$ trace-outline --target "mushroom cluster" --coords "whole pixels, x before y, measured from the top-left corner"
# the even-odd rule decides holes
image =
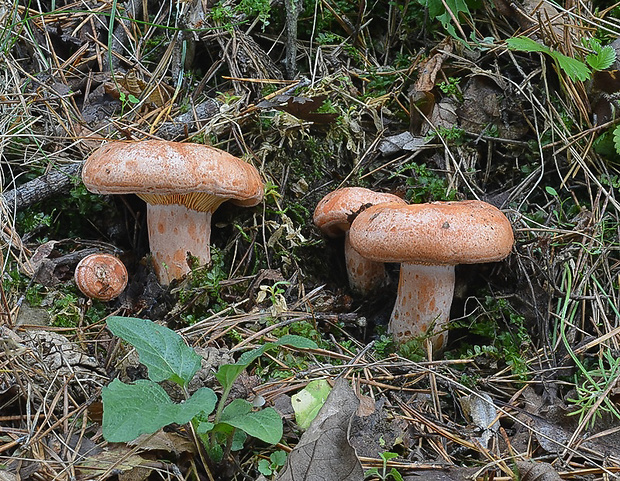
[[[110,142],[93,152],[83,165],[82,180],[89,191],[101,194],[136,194],[148,203],[147,218],[149,243],[155,271],[161,284],[166,285],[190,272],[189,255],[197,259],[201,266],[210,262],[210,237],[212,213],[224,202],[228,200],[240,206],[254,206],[263,199],[263,183],[258,172],[252,165],[221,150],[206,145],[154,140],[137,142]]]

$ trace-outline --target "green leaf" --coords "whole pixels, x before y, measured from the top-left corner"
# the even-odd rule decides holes
[[[270,476],[274,473],[273,472],[270,466],[270,462],[268,460],[264,459],[260,459],[258,462],[257,468],[260,473],[265,476]]]
[[[251,411],[241,415],[235,415],[243,409],[240,404],[227,412],[226,407],[222,413],[221,423],[227,424],[243,431],[250,436],[257,438],[268,444],[275,444],[280,441],[283,433],[282,421],[277,411],[271,407],[255,412]],[[244,401],[242,400],[234,400],[231,404],[237,401]]]
[[[598,39],[591,38],[589,42],[589,46],[594,52],[587,55],[586,57],[586,61],[593,70],[603,70],[608,68],[616,61],[616,51],[612,46],[608,45],[603,47]]]
[[[584,62],[567,56],[556,51],[552,51],[550,48],[535,41],[527,37],[521,36],[507,39],[506,43],[509,49],[527,52],[539,52],[548,54],[556,61],[560,69],[564,71],[573,81],[578,80],[583,81],[591,78],[591,71]]]
[[[558,195],[556,189],[551,186],[546,186],[545,189],[548,194],[552,196],[557,197]]]
[[[287,453],[282,450],[278,450],[271,453],[270,456],[271,463],[275,466],[284,466],[286,462],[287,457]]]
[[[181,404],[173,403],[163,388],[151,380],[140,380],[132,384],[126,384],[116,379],[102,389],[103,409],[103,421],[102,425],[104,438],[110,442],[125,442],[133,440],[142,434],[154,433],[161,428],[172,423],[185,424],[200,412],[210,413],[215,407],[217,400],[215,393],[211,389],[202,388],[195,392],[188,400]]]
[[[431,20],[436,19],[440,21],[444,29],[454,38],[461,41],[466,40],[459,37],[453,24],[454,20],[460,21],[461,14],[466,17],[471,19],[471,13],[466,0],[418,0],[419,3],[427,8],[428,15]]]
[[[398,472],[396,468],[392,468],[389,473],[389,474],[394,480],[395,481],[403,481],[403,479],[402,475]]]
[[[292,404],[295,414],[296,421],[299,427],[304,430],[308,428],[325,402],[331,390],[331,386],[325,379],[312,381],[302,390],[291,397]]]
[[[263,354],[265,352],[273,349],[278,346],[287,346],[299,349],[314,349],[318,347],[314,341],[301,336],[288,334],[283,336],[275,342],[268,342],[258,348],[246,352],[242,354],[237,362],[239,364],[248,365]]]
[[[591,78],[591,72],[587,65],[583,62],[574,58],[569,57],[553,50],[550,54],[557,62],[560,68],[574,81],[584,81]]]
[[[619,125],[614,128],[613,133],[613,140],[616,153],[620,154],[620,125]]]
[[[215,374],[216,379],[219,381],[225,391],[230,388],[236,379],[247,366],[246,364],[225,364],[220,366]]]
[[[149,378],[156,382],[171,380],[182,386],[186,386],[201,366],[201,358],[193,349],[186,345],[182,337],[170,329],[148,320],[117,316],[112,316],[107,319],[107,325],[112,333],[134,346],[139,354],[140,360],[148,369]]]
[[[242,416],[252,411],[252,403],[246,400],[242,399],[234,399],[223,409],[222,414],[221,421],[225,423],[227,419],[232,419],[236,417]]]
[[[537,42],[527,37],[521,36],[506,39],[506,44],[510,50],[514,50],[526,52],[537,52],[550,53],[551,51],[548,47]]]

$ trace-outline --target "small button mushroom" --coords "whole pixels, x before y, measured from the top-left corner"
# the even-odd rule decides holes
[[[83,294],[92,299],[96,299],[104,301],[109,301],[119,296],[126,287],[128,279],[128,274],[125,265],[116,257],[110,254],[96,253],[84,257],[78,264],[75,270],[74,277],[75,282],[78,288]]]
[[[320,201],[315,209],[313,219],[316,226],[326,235],[330,237],[337,237],[344,236],[346,268],[350,287],[355,291],[361,294],[367,294],[380,285],[385,280],[385,268],[383,262],[376,262],[362,256],[351,247],[349,239],[350,218],[359,211],[362,206],[390,202],[400,203],[406,205],[404,200],[393,194],[376,192],[362,187],[346,187],[334,191],[328,194]]]
[[[210,262],[210,238],[212,213],[224,202],[228,200],[238,205],[248,207],[256,205],[263,199],[263,184],[258,171],[252,165],[225,152],[207,145],[154,140],[133,142],[113,142],[106,144],[91,154],[83,165],[82,180],[89,191],[101,194],[136,194],[147,202],[147,218],[149,241],[155,271],[161,284],[166,285],[175,279],[179,279],[191,271],[187,259],[189,252],[202,266]]]
[[[368,208],[355,218],[350,229],[351,246],[363,256],[378,262],[401,262],[401,268],[397,298],[388,327],[397,342],[401,343],[424,334],[431,329],[437,333],[432,338],[434,350],[440,350],[445,347],[447,337],[443,331],[448,322],[454,290],[455,274],[455,265],[494,262],[504,259],[511,251],[514,241],[512,226],[507,218],[499,209],[485,202],[473,200],[457,202],[439,202],[412,205],[392,204],[382,204]]]

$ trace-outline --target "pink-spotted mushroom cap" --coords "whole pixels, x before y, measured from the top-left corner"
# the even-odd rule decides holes
[[[376,262],[359,255],[350,245],[348,233],[352,216],[360,210],[364,205],[374,205],[387,202],[406,204],[404,200],[393,194],[376,192],[362,187],[346,187],[334,191],[328,194],[320,201],[315,209],[313,219],[316,226],[326,235],[330,237],[336,237],[345,236],[345,259],[349,284],[352,289],[362,294],[369,293],[383,282],[385,278],[385,268],[383,262]]]
[[[258,171],[251,165],[223,151],[206,145],[155,140],[129,142],[110,142],[93,152],[85,162],[82,171],[83,182],[89,191],[101,194],[136,194],[147,202],[147,219],[150,248],[156,273],[161,284],[167,285],[174,279],[179,279],[189,272],[188,252],[202,265],[210,263],[210,237],[212,213],[224,202],[228,200],[240,206],[254,206],[263,199],[263,185]]]
[[[426,334],[431,328],[436,334],[432,337],[433,349],[440,350],[444,347],[448,337],[444,331],[448,321],[454,291],[455,265],[494,262],[504,259],[511,251],[514,241],[512,226],[507,218],[499,209],[485,202],[474,200],[457,202],[438,202],[412,205],[392,204],[382,204],[368,208],[356,217],[350,228],[350,240],[352,247],[363,256],[378,262],[401,262],[401,267],[397,298],[388,327],[396,341],[400,343]]]
[[[122,261],[113,255],[102,253],[95,253],[85,256],[77,265],[74,274],[74,279],[77,287],[83,294],[92,299],[96,299],[104,301],[109,301],[117,297],[122,293],[126,286],[128,281],[128,275],[127,270]]]

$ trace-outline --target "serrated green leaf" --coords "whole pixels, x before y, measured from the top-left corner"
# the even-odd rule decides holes
[[[156,382],[171,380],[182,386],[186,386],[201,366],[201,358],[193,349],[186,345],[182,337],[170,329],[145,319],[116,316],[112,316],[107,319],[107,325],[112,333],[134,346],[139,355],[141,361],[148,369],[149,378]]]
[[[591,72],[587,65],[579,60],[572,58],[558,52],[554,51],[549,54],[557,61],[557,62],[561,70],[562,70],[574,81],[583,81],[588,80],[591,76]]]
[[[282,437],[283,432],[282,421],[279,414],[275,409],[269,407],[255,412],[251,411],[246,414],[232,417],[225,416],[223,411],[221,422],[227,424],[243,431],[249,435],[269,444],[276,444]]]
[[[140,380],[132,384],[126,384],[116,379],[102,389],[103,409],[103,419],[102,426],[104,438],[110,442],[128,442],[143,434],[153,433],[165,426],[173,423],[184,424],[188,422],[201,411],[209,413],[215,408],[217,397],[211,389],[202,388],[195,392],[187,401],[179,404],[172,402],[168,395],[161,386],[150,380]]]
[[[616,153],[620,155],[620,125],[619,125],[614,128],[613,133],[613,141],[616,152]]]
[[[590,67],[594,70],[603,70],[608,68],[615,62],[616,58],[616,52],[612,46],[608,45],[604,47],[600,47],[599,43],[599,49],[594,49],[595,53],[586,55],[586,61]]]

